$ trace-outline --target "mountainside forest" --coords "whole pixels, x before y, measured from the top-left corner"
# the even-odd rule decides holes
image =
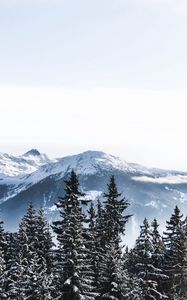
[[[116,185],[114,176],[112,176],[108,184],[108,191],[104,195],[105,200],[102,204],[99,200],[95,206],[83,197],[76,173],[72,170],[68,178],[65,182],[65,191],[64,196],[59,198],[56,204],[59,211],[59,217],[50,227],[42,209],[36,212],[31,202],[20,223],[18,232],[12,233],[4,231],[3,221],[0,225],[0,299],[17,300],[123,300],[156,300],[160,299],[181,300],[187,299],[187,220],[182,215],[177,205],[172,215],[166,223],[166,229],[162,237],[158,231],[159,224],[155,218],[150,224],[146,218],[141,226],[139,235],[133,248],[129,249],[122,243],[122,239],[125,234],[127,221],[132,217],[125,212],[129,204],[127,200],[121,196]],[[54,244],[54,235],[57,239]]]

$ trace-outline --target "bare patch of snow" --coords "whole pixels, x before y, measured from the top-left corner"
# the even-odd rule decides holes
[[[54,211],[58,210],[56,206],[57,205],[53,205],[47,209],[50,211]]]

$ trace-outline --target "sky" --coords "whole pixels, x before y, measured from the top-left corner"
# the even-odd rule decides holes
[[[136,162],[149,166],[187,171],[187,140],[186,136],[187,122],[187,57],[187,4],[186,0],[26,0],[0,0],[0,151],[18,155],[32,148],[36,148],[52,157],[58,157],[88,150],[101,150],[119,156],[127,161]]]

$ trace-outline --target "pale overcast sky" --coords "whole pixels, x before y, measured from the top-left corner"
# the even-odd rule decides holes
[[[137,162],[150,166],[187,170],[187,66],[187,0],[7,0],[0,0],[0,124],[1,128],[0,139],[0,151],[18,154],[34,147],[53,156],[61,156],[91,149],[102,150],[120,156],[128,161]]]

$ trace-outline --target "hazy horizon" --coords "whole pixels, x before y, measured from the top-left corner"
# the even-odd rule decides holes
[[[0,151],[16,154],[22,153],[31,148],[37,148],[53,157],[62,156],[81,152],[88,149],[104,151],[118,156],[128,161],[161,168],[187,171],[187,162],[186,158],[187,148],[186,134],[187,122],[186,114],[187,108],[187,90],[186,86],[187,70],[186,54],[187,50],[186,36],[187,18],[187,3],[183,0],[126,0],[97,0],[93,1],[81,0],[55,0],[8,1],[0,0],[0,34],[1,38],[0,57],[1,72],[0,77],[0,124],[1,128],[0,141]]]

